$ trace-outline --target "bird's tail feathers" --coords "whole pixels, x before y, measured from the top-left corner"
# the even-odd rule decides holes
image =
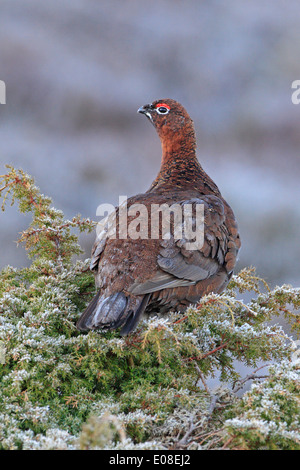
[[[145,310],[147,306],[151,294],[146,294],[140,299],[142,299],[138,307],[135,311],[131,310],[127,313],[130,313],[127,318],[125,323],[120,332],[122,336],[124,336],[128,334],[134,330],[141,316]]]
[[[121,332],[121,335],[126,335],[133,331],[137,324],[148,303],[150,295],[138,296],[127,297],[123,292],[118,292],[107,297],[100,296],[100,292],[98,292],[77,322],[76,327],[81,331],[85,331],[99,329],[108,330],[115,329],[123,325]]]

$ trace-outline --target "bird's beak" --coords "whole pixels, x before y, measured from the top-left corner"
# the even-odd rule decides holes
[[[137,111],[139,113],[140,113],[144,114],[146,111],[146,110],[145,106],[141,106]]]
[[[151,107],[152,106],[147,104],[148,105],[141,106],[137,111],[138,113],[145,114],[152,122],[152,116],[150,112]]]

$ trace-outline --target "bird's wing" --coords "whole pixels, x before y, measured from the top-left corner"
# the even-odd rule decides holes
[[[162,240],[159,254],[157,258],[157,263],[159,268],[151,278],[142,283],[136,281],[130,286],[129,291],[133,294],[139,295],[157,291],[162,289],[192,285],[202,280],[208,279],[212,276],[222,267],[227,268],[227,256],[232,262],[232,258],[237,255],[238,248],[235,243],[234,235],[231,234],[226,224],[226,214],[227,206],[224,205],[221,199],[216,196],[208,195],[200,198],[181,202],[182,207],[188,204],[192,205],[193,209],[193,215],[190,219],[191,226],[194,231],[197,227],[198,241],[191,242],[191,237],[187,238],[184,236],[177,240],[172,236],[167,240]],[[198,218],[198,224],[200,220],[200,227],[196,225],[195,205],[202,205],[204,212],[203,226],[201,227],[200,215]],[[235,223],[234,219],[230,222]],[[201,237],[201,229],[203,237]]]
[[[102,254],[104,250],[108,239],[112,236],[116,226],[116,211],[109,214],[98,223],[96,229],[97,236],[92,249],[91,256],[90,269],[97,272],[100,259]]]

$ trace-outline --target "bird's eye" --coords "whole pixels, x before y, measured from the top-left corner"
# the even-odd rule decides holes
[[[160,114],[168,114],[168,113],[170,110],[171,109],[169,105],[165,103],[158,103],[155,107],[155,108],[159,115]]]
[[[163,106],[161,106],[157,108],[157,112],[160,114],[167,114],[169,111],[169,109]]]

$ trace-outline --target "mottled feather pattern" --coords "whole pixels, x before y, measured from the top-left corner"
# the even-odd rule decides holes
[[[202,204],[204,208],[204,235],[203,244],[197,249],[189,249],[189,240],[183,236],[179,239],[175,238],[176,227],[172,218],[170,226],[171,231],[169,239],[165,239],[161,230],[157,239],[148,238],[123,239],[118,236],[119,231],[118,208],[116,210],[116,238],[111,238],[105,230],[97,238],[92,251],[91,268],[95,273],[95,279],[98,293],[79,320],[77,326],[80,330],[121,328],[121,334],[127,334],[134,330],[142,314],[164,313],[170,310],[183,311],[188,305],[199,301],[202,296],[211,292],[219,293],[224,290],[230,279],[237,259],[240,243],[237,224],[233,212],[215,184],[202,168],[196,157],[196,141],[193,122],[183,107],[174,100],[164,99],[138,109],[151,120],[161,140],[162,146],[162,163],[158,175],[147,192],[128,198],[127,208],[142,203],[148,210],[147,234],[151,234],[151,209],[154,204],[171,206],[176,203],[180,206]],[[165,103],[168,107],[166,114],[158,114],[156,110],[159,103]],[[196,227],[194,213],[190,221],[192,227]],[[128,217],[128,226],[134,217]]]

